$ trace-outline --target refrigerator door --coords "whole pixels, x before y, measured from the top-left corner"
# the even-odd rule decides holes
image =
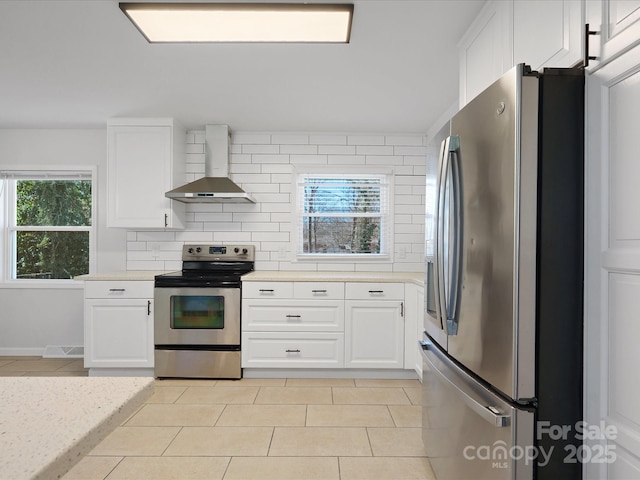
[[[477,382],[447,357],[428,337],[422,344],[423,366],[423,426],[422,435],[425,449],[437,480],[528,480],[533,479],[534,459],[534,412],[515,408]]]
[[[461,224],[458,232],[461,251],[460,277],[456,296],[450,297],[456,308],[447,307],[449,315],[455,314],[456,325],[451,325],[447,347],[449,355],[510,398],[521,399],[535,397],[535,350],[537,133],[538,77],[523,75],[523,65],[518,65],[467,105],[451,120],[451,135],[459,137],[459,150],[451,158],[459,164],[461,184]],[[450,212],[443,212],[442,225],[452,218]],[[450,299],[445,289],[440,298]],[[445,284],[454,286],[451,277]]]

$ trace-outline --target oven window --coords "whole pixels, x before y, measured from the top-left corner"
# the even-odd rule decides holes
[[[224,329],[224,296],[189,296],[171,296],[171,328],[176,329]]]

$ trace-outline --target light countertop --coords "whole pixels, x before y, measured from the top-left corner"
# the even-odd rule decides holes
[[[342,282],[385,282],[412,283],[423,286],[424,284],[424,273],[420,272],[346,272],[296,271],[255,271],[242,277],[242,281],[297,281],[302,282],[309,281]]]
[[[424,285],[424,272],[383,272],[379,271],[365,272],[308,271],[255,271],[242,277],[242,281],[297,281],[304,282],[308,281],[347,282],[381,282],[412,283],[422,286]],[[153,281],[156,275],[167,273],[167,271],[121,271],[108,273],[80,275],[73,279],[81,281]]]
[[[127,271],[119,271],[107,273],[81,275],[74,277],[74,280],[85,281],[153,281],[155,276],[161,274],[168,273],[168,271],[155,271],[133,270]]]
[[[67,471],[118,426],[124,422],[153,392],[154,379],[145,377],[0,377],[0,438],[2,447],[0,451],[0,478],[16,480],[49,480],[62,477]]]

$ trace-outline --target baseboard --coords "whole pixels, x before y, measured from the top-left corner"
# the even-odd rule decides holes
[[[34,356],[41,357],[46,349],[43,347],[21,348],[6,348],[0,347],[0,356]]]
[[[418,375],[414,370],[396,369],[292,369],[253,368],[243,368],[243,378],[346,378],[369,379],[418,379]]]

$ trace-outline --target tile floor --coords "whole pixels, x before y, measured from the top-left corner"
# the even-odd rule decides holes
[[[62,480],[178,479],[183,480],[317,480],[372,480],[433,479],[433,473],[424,454],[420,435],[421,413],[419,380],[331,379],[243,379],[239,380],[157,380],[155,394],[134,414],[74,467]],[[0,357],[0,375],[87,375],[80,361],[24,357]]]

